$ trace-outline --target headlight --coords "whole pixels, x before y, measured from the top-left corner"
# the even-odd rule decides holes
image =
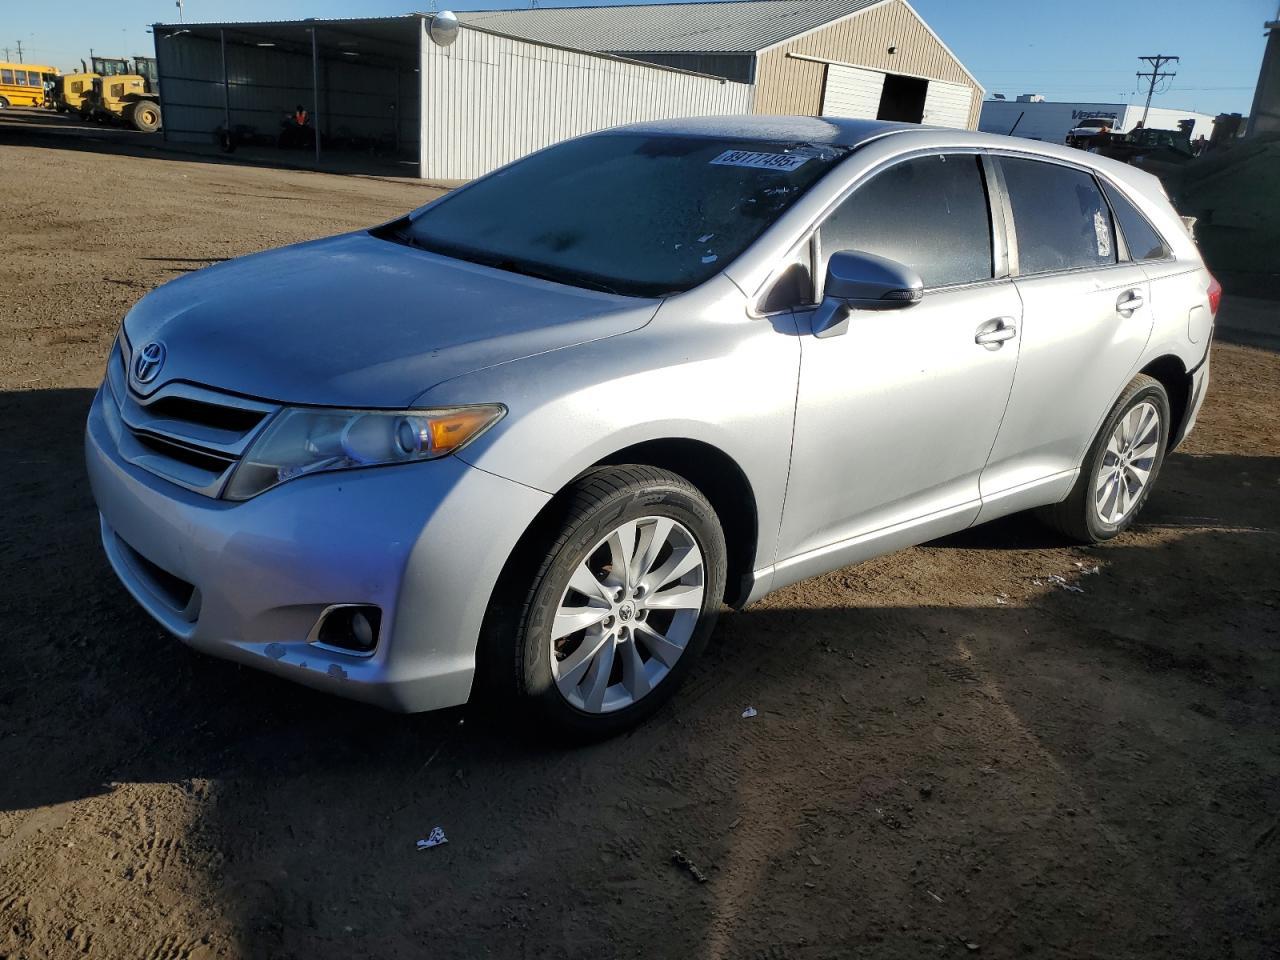
[[[290,479],[313,473],[428,460],[450,455],[495,423],[506,411],[502,405],[477,405],[453,408],[415,411],[372,411],[287,408],[281,411],[249,448],[227,486],[224,498],[243,501]]]

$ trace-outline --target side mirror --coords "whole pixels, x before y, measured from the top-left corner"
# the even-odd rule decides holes
[[[839,251],[830,256],[827,268],[824,289],[824,299],[813,316],[812,331],[818,339],[840,335],[847,331],[849,315],[852,310],[890,310],[910,307],[923,298],[923,280],[913,269],[899,262],[873,254],[851,251]]]

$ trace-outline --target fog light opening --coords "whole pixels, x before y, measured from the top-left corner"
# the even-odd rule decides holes
[[[309,638],[310,642],[358,655],[371,655],[377,646],[381,617],[381,609],[373,605],[343,604],[329,607],[321,615]]]

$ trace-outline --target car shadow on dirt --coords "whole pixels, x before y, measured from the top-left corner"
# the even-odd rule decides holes
[[[169,783],[190,796],[195,814],[181,842],[199,897],[234,928],[237,953],[266,956],[395,955],[430,948],[432,956],[789,956],[966,954],[1021,955],[1262,956],[1277,917],[1278,649],[1274,571],[1280,498],[1276,458],[1175,455],[1140,527],[1091,552],[1031,542],[1014,550],[961,538],[819,577],[724,618],[707,654],[675,701],[644,727],[607,743],[571,748],[501,724],[477,724],[460,711],[404,718],[335,699],[188,650],[162,633],[127,597],[102,558],[79,446],[91,390],[0,393],[1,453],[14,468],[0,522],[0,770],[0,810],[106,797],[132,783]],[[415,842],[440,825],[449,844],[420,852]],[[922,569],[941,595],[909,600]],[[678,849],[708,880],[672,863]],[[125,857],[108,871],[144,870]],[[1083,592],[1053,586],[1052,571]]]

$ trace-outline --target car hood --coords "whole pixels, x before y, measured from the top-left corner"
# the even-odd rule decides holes
[[[630,331],[646,324],[659,303],[576,288],[452,259],[359,232],[296,245],[221,263],[166,284],[139,301],[125,318],[125,333],[134,351],[156,341],[165,347],[160,373],[145,386],[131,377],[132,388],[145,395],[172,381],[186,381],[277,402],[360,407],[404,407],[441,382],[484,367]]]

